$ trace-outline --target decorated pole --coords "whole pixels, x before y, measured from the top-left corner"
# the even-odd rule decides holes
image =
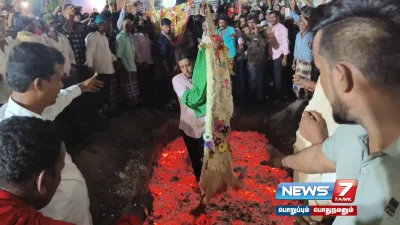
[[[243,187],[242,175],[238,177],[233,171],[232,162],[232,155],[230,143],[230,134],[231,130],[230,123],[234,110],[231,86],[231,76],[233,68],[233,59],[229,57],[229,49],[224,45],[222,37],[218,35],[214,22],[213,16],[208,9],[206,13],[207,29],[207,36],[205,41],[204,39],[200,45],[199,54],[195,66],[193,82],[199,81],[199,77],[204,79],[206,76],[206,83],[205,132],[203,136],[205,142],[203,164],[202,172],[200,181],[201,197],[200,203],[198,207],[192,211],[193,215],[197,216],[204,212],[206,206],[210,199],[224,191],[229,187],[236,189]],[[205,65],[205,70],[200,70],[201,65]],[[194,86],[197,88],[194,82]]]

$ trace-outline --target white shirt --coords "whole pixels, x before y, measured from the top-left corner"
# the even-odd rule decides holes
[[[181,99],[183,95],[186,90],[192,89],[192,79],[188,78],[182,73],[175,76],[172,80],[173,88],[177,95],[179,100],[181,113],[180,114],[180,120],[179,129],[185,132],[186,135],[193,138],[201,138],[204,132],[205,128],[205,116],[198,118],[196,116],[194,110],[188,107],[182,103]]]
[[[33,33],[26,31],[21,31],[17,33],[16,41],[18,45],[19,44],[23,42],[28,42],[39,43],[45,45],[47,45],[43,37],[41,36],[36,35]]]
[[[58,33],[58,42],[52,38],[45,34],[42,35],[45,41],[49,47],[53,47],[55,48],[62,53],[65,59],[64,69],[64,73],[68,76],[70,75],[71,67],[72,64],[76,64],[74,52],[73,52],[72,48],[68,39],[64,34]]]
[[[44,215],[57,220],[60,220],[78,225],[92,225],[92,221],[89,209],[89,201],[88,192],[84,177],[76,166],[72,161],[71,157],[67,152],[65,159],[65,166],[61,173],[61,182],[54,196],[49,204],[44,208],[40,210]],[[0,115],[0,120],[15,116],[23,116],[40,118],[44,120],[49,120],[53,121],[59,113],[60,114],[72,101],[72,100],[81,95],[81,89],[75,85],[66,89],[61,90],[55,104],[54,104],[46,108],[45,109],[41,116],[22,107],[11,98],[9,100],[7,104],[0,107],[5,109],[4,115]]]
[[[153,64],[153,60],[151,54],[151,42],[146,34],[136,32],[134,35],[135,44],[136,48],[136,61],[139,63],[143,63],[143,62],[148,64],[151,65]]]
[[[111,53],[108,40],[106,36],[101,34],[97,31],[88,35],[87,38],[86,65],[89,67],[93,67],[95,72],[101,74],[114,74],[115,72],[113,62],[117,60],[115,56]]]

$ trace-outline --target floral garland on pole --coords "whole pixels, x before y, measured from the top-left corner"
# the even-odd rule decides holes
[[[207,24],[208,34],[207,41],[200,44],[200,48],[205,48],[207,78],[206,97],[207,101],[206,106],[206,119],[205,132],[203,136],[205,143],[202,174],[200,179],[201,199],[199,207],[192,211],[194,215],[201,213],[205,210],[205,205],[214,197],[222,191],[230,187],[237,189],[243,187],[242,176],[238,176],[233,172],[230,139],[230,134],[231,130],[230,123],[234,110],[231,86],[231,76],[233,69],[233,61],[229,56],[229,50],[223,43],[222,37],[216,33],[212,15],[208,11],[207,16]]]

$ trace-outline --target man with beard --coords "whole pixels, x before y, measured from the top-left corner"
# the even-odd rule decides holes
[[[400,46],[398,42],[400,38],[400,2],[395,0],[383,0],[378,2],[373,0],[339,0],[327,8],[331,16],[320,22],[314,30],[316,34],[313,44],[313,53],[316,66],[321,72],[320,81],[324,91],[332,107],[333,115],[336,122],[343,125],[338,128],[333,136],[328,138],[325,121],[318,112],[304,112],[300,127],[300,132],[304,137],[312,142],[312,146],[293,155],[283,156],[275,150],[270,151],[271,157],[269,164],[276,167],[289,168],[306,173],[314,174],[319,173],[336,172],[338,179],[358,179],[357,195],[353,204],[358,207],[358,215],[353,217],[336,217],[333,225],[377,224],[386,225],[399,224],[400,218],[400,213],[396,213],[400,198],[400,184],[398,180],[400,169],[400,119],[398,115],[400,91],[400,78],[398,74],[400,70]],[[319,224],[309,218],[297,218],[299,224]]]
[[[228,16],[223,14],[221,14],[218,18],[218,24],[219,28],[217,32],[223,39],[224,45],[228,48],[230,53],[230,57],[233,59],[235,58],[237,53],[236,46],[236,35],[234,27],[228,26],[230,20]]]
[[[268,67],[270,76],[272,76],[276,93],[276,98],[284,98],[286,94],[284,88],[285,78],[283,75],[283,69],[287,66],[288,62],[288,56],[290,52],[289,47],[289,41],[288,30],[283,24],[279,22],[279,11],[271,11],[269,16],[272,27],[271,26],[272,33],[268,37],[268,61],[269,65]]]

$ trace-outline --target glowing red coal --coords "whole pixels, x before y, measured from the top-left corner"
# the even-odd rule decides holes
[[[231,143],[234,163],[233,165],[235,169],[244,169],[246,172],[244,189],[239,191],[229,190],[212,200],[206,210],[207,214],[203,215],[196,219],[190,214],[190,210],[196,207],[200,199],[198,185],[193,174],[185,145],[182,138],[178,138],[165,147],[161,153],[157,166],[154,167],[153,175],[150,181],[150,189],[155,197],[154,206],[154,214],[148,220],[148,224],[161,225],[187,225],[191,224],[200,225],[230,224],[234,225],[255,224],[265,225],[270,224],[282,225],[289,224],[293,224],[293,218],[275,216],[275,206],[280,205],[295,205],[299,202],[276,200],[275,197],[276,187],[281,182],[291,182],[292,179],[287,172],[282,170],[259,165],[262,160],[266,160],[269,157],[265,148],[267,140],[262,134],[254,132],[231,132]]]

